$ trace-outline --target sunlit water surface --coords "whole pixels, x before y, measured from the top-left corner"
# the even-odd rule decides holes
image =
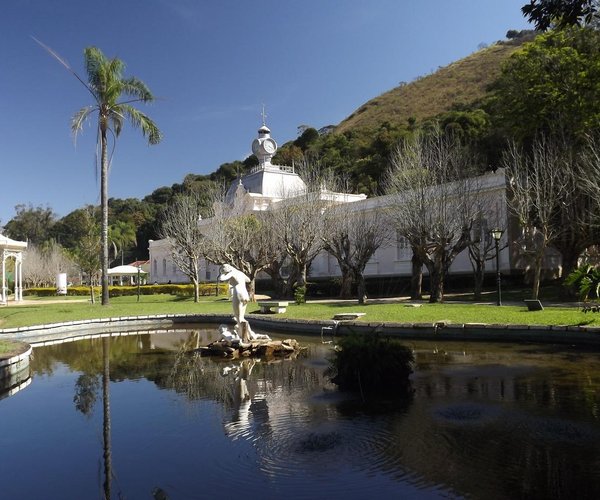
[[[414,398],[406,403],[365,406],[351,396],[340,394],[324,373],[333,347],[312,338],[296,338],[309,347],[303,356],[289,360],[231,361],[203,357],[183,352],[207,343],[216,335],[212,328],[86,340],[34,349],[30,383],[21,391],[0,400],[1,498],[23,499],[153,498],[157,499],[232,498],[405,498],[600,498],[600,355],[567,347],[452,343],[405,342],[415,350]],[[394,380],[389,380],[389,391],[394,392]]]

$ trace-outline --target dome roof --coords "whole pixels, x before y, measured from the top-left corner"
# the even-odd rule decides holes
[[[280,199],[298,195],[306,189],[306,185],[299,175],[294,172],[290,167],[283,167],[275,165],[269,165],[269,166],[255,170],[232,183],[229,188],[226,197],[226,201],[231,203],[240,184],[242,185],[246,192],[274,199]]]

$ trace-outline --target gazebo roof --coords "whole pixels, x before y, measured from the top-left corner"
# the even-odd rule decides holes
[[[11,250],[21,250],[26,249],[28,245],[27,242],[17,241],[0,234],[0,248]]]
[[[143,270],[139,267],[130,265],[121,265],[110,269],[108,269],[108,275],[117,276],[130,276],[140,274],[147,274],[147,272]]]

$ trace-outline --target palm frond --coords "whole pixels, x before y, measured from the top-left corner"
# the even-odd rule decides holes
[[[162,138],[162,134],[155,123],[146,115],[132,106],[123,103],[120,107],[125,115],[127,116],[135,128],[140,128],[143,134],[147,139],[149,144],[152,145],[158,144]]]
[[[104,86],[104,71],[103,69],[106,65],[107,60],[103,53],[96,47],[91,46],[84,49],[84,62],[89,84],[93,90],[96,97],[98,100],[98,95]]]
[[[120,134],[123,126],[124,121],[124,117],[119,108],[113,108],[111,113],[109,117],[111,124],[111,128],[117,138]]]
[[[132,96],[137,98],[143,102],[151,102],[154,100],[154,96],[144,82],[134,77],[132,77],[122,81],[123,85],[123,93],[127,95]]]
[[[97,108],[96,106],[90,106],[92,105],[81,108],[78,112],[76,112],[73,116],[71,120],[71,130],[75,140],[79,132],[82,129],[83,125],[89,117]]]
[[[84,87],[96,98],[95,94],[91,87],[81,78],[61,56],[48,46],[36,38],[32,36],[31,38],[37,43],[45,50],[62,65],[72,74],[77,78]]]

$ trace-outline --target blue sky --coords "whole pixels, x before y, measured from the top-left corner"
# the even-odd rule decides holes
[[[263,0],[259,2],[224,0],[2,0],[0,19],[0,226],[15,216],[14,206],[21,203],[48,206],[60,217],[85,204],[98,204],[99,188],[95,167],[95,128],[92,121],[74,145],[69,126],[72,114],[91,101],[86,89],[30,37],[35,36],[62,56],[83,77],[83,49],[93,44],[110,57],[119,57],[127,64],[126,75],[141,78],[160,100],[144,108],[165,134],[161,144],[149,148],[138,130],[124,129],[116,146],[109,183],[109,195],[117,198],[143,197],[157,188],[181,182],[187,173],[204,174],[215,171],[221,163],[246,158],[261,121],[262,103],[266,105],[267,123],[279,144],[295,139],[299,124],[319,127],[340,122],[368,99],[474,52],[480,44],[504,39],[507,30],[530,28],[519,11],[525,0],[430,0],[426,2],[402,0]]]

